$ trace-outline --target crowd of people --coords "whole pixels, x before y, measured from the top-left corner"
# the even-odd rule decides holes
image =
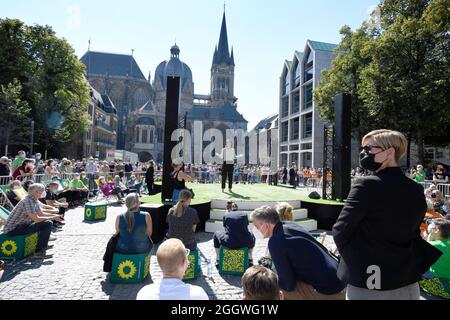
[[[253,211],[250,216],[240,210],[235,202],[228,201],[223,222],[224,230],[213,234],[215,266],[219,268],[220,250],[222,246],[235,250],[248,248],[248,268],[242,278],[243,300],[313,300],[420,299],[419,280],[424,279],[450,279],[450,203],[434,183],[424,189],[424,183],[430,176],[421,164],[406,174],[398,167],[398,161],[405,155],[406,139],[400,132],[379,130],[368,134],[362,141],[363,150],[360,156],[361,168],[351,174],[362,178],[354,180],[350,194],[332,230],[335,246],[332,250],[327,249],[310,233],[293,221],[293,207],[288,203],[278,203],[277,207],[263,206]],[[116,218],[114,235],[108,243],[104,257],[104,271],[111,271],[111,255],[115,252],[126,254],[149,254],[153,249],[153,224],[151,215],[140,210],[143,182],[134,174],[135,170],[146,171],[146,183],[153,183],[155,171],[161,169],[154,163],[134,165],[117,161],[113,165],[90,158],[85,162],[47,160],[29,159],[20,152],[14,161],[2,158],[0,169],[9,168],[10,181],[7,196],[13,207],[2,231],[11,236],[40,232],[34,258],[41,259],[51,258],[52,241],[57,239],[52,233],[64,227],[64,217],[68,209],[86,202],[91,191],[92,178],[100,193],[107,197],[113,195],[125,204],[126,211]],[[182,282],[188,266],[190,252],[197,250],[196,232],[200,219],[197,211],[190,206],[194,193],[185,186],[187,181],[209,182],[212,176],[220,173],[220,168],[210,165],[196,165],[174,164],[171,180],[174,187],[173,206],[169,211],[166,220],[168,227],[164,240],[157,249],[156,256],[163,275],[161,280],[142,288],[137,296],[137,300],[207,300],[208,296],[203,288]],[[285,167],[274,173],[267,167],[233,167],[233,173],[240,176],[234,183],[252,183],[252,174],[258,170],[263,182],[268,182],[270,176],[278,174],[283,183],[307,185],[309,179],[319,186],[325,177],[331,180],[331,171],[324,172],[319,168],[297,168],[293,163],[289,170]],[[253,257],[256,241],[268,239],[266,253],[256,262]],[[442,166],[437,166],[431,177],[436,183],[445,183],[449,180]],[[38,171],[53,178],[45,185],[31,179]],[[69,173],[73,176],[65,185],[60,173]],[[249,229],[250,219],[254,229]]]

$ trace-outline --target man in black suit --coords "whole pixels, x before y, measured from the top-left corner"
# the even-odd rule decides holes
[[[404,156],[407,144],[404,135],[399,132],[387,130],[376,130],[363,137],[363,150],[360,157],[362,167],[376,174],[358,179],[354,183],[345,205],[333,229],[334,240],[341,255],[338,276],[347,283],[347,300],[412,300],[420,299],[420,291],[418,283],[422,274],[440,257],[441,252],[430,245],[420,236],[420,227],[427,208],[422,186],[405,176],[397,164],[398,160]]]

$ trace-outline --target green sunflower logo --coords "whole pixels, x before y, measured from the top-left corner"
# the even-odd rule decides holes
[[[87,208],[89,209],[86,209],[86,217],[90,218],[92,216],[92,212],[91,208]]]
[[[15,253],[16,253],[18,248],[16,242],[11,240],[7,240],[3,242],[1,248],[2,253],[6,255],[7,256],[11,256]]]
[[[130,279],[134,277],[137,271],[136,267],[132,261],[128,260],[125,261],[119,264],[118,269],[118,274],[120,278],[125,279]]]

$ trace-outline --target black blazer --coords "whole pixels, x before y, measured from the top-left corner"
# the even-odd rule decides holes
[[[373,273],[368,272],[368,266],[379,266],[381,274],[381,290],[392,290],[412,284],[420,280],[422,274],[443,254],[420,237],[420,226],[427,210],[423,187],[405,176],[399,167],[385,169],[372,176],[361,178],[355,181],[342,211],[336,223],[333,227],[333,236],[342,258],[338,270],[338,275],[341,279],[354,286],[367,289],[367,280]]]

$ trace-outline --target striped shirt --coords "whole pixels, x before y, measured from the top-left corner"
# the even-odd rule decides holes
[[[4,233],[8,233],[14,230],[18,226],[24,224],[30,224],[34,222],[29,215],[32,214],[37,214],[41,212],[39,201],[35,199],[32,195],[28,195],[15,206],[8,218],[5,225],[4,229]]]

